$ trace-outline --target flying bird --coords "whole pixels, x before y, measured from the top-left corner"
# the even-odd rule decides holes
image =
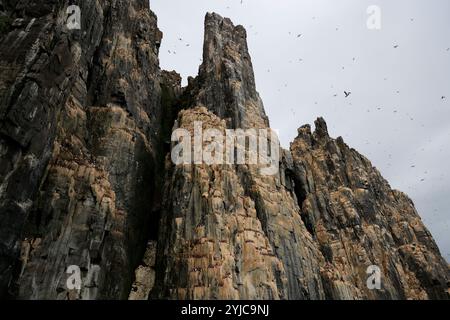
[[[399,47],[399,45],[394,45],[394,47],[395,49]]]
[[[345,97],[346,98],[350,96],[351,94],[351,92],[344,91]]]

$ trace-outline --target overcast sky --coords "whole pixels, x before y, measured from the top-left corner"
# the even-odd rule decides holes
[[[257,88],[263,100],[273,128],[279,130],[283,146],[288,147],[302,124],[312,123],[319,116],[326,118],[331,136],[343,136],[346,143],[368,157],[390,183],[392,187],[405,192],[412,198],[423,220],[434,236],[444,256],[450,261],[450,36],[450,1],[445,0],[246,0],[150,0],[151,9],[158,15],[160,29],[164,34],[160,55],[161,67],[167,70],[175,70],[181,74],[185,84],[187,76],[197,75],[202,53],[204,15],[208,12],[215,12],[232,19],[235,24],[241,24],[247,29],[249,46],[255,70]],[[377,5],[381,10],[381,30],[369,30],[367,26],[367,7]],[[343,91],[350,91],[351,95],[346,99]]]

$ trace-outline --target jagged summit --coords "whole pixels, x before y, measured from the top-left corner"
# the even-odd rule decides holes
[[[207,13],[205,19],[205,29],[203,51],[203,61],[199,69],[199,74],[196,79],[191,80],[187,90],[188,102],[184,107],[191,107],[197,105],[202,105],[220,117],[226,119],[233,128],[264,128],[269,126],[269,122],[264,110],[264,106],[256,89],[253,68],[247,44],[247,35],[243,26],[234,26],[230,19],[222,17],[215,13]]]
[[[320,117],[315,121],[315,135],[316,135],[320,137],[329,137],[327,124],[324,119],[325,118]]]
[[[200,121],[207,127],[222,131],[234,128],[266,128],[270,125],[256,89],[252,64],[247,45],[245,29],[214,13],[207,14],[205,20],[204,58],[197,77],[184,89],[177,72],[160,71],[158,55],[162,35],[146,0],[126,1],[81,1],[83,30],[68,30],[65,24],[68,1],[27,2],[27,7],[41,10],[25,10],[22,2],[9,1],[0,10],[11,22],[0,37],[0,235],[0,297],[31,299],[281,299],[448,299],[450,275],[448,266],[409,198],[391,188],[367,159],[338,139],[330,137],[324,119],[318,118],[314,133],[309,125],[301,127],[289,150],[282,150],[279,170],[274,176],[262,176],[253,165],[174,165],[170,159],[170,138],[173,128],[192,130],[193,123]],[[374,266],[380,269],[382,286],[376,290],[367,286],[367,269]],[[68,267],[81,273],[81,288],[67,287]]]

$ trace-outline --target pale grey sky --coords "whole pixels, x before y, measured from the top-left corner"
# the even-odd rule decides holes
[[[208,0],[150,0],[151,9],[158,15],[159,27],[164,33],[160,56],[162,69],[178,71],[184,79],[197,74],[202,55],[203,33],[203,22],[206,12],[215,12],[232,19],[235,24],[241,24],[247,29],[249,46],[254,66],[257,85],[273,128],[279,130],[282,143],[286,148],[296,135],[298,126],[312,122],[319,116],[326,118],[331,136],[342,136],[349,145],[368,157],[394,188],[404,191],[413,199],[422,218],[436,239],[443,255],[450,260],[450,124],[450,1],[444,0]],[[368,30],[366,23],[368,17],[366,10],[370,4],[381,7],[381,31]],[[348,98],[344,98],[344,90],[353,92]]]

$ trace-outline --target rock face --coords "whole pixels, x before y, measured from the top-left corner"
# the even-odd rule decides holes
[[[410,201],[404,194],[393,190],[369,161],[346,145],[341,138],[330,139],[324,120],[318,119],[314,134],[309,126],[302,127],[290,150],[280,150],[279,170],[273,175],[261,175],[262,164],[173,164],[170,158],[170,136],[173,129],[185,129],[192,133],[195,122],[202,122],[203,129],[214,128],[225,136],[228,129],[268,129],[269,122],[257,91],[244,28],[216,14],[206,14],[204,55],[198,76],[182,89],[179,74],[159,70],[158,54],[162,36],[147,0],[81,1],[81,30],[69,30],[66,25],[68,1],[26,2],[9,0],[0,2],[0,204],[0,297],[24,299],[428,299],[448,299],[450,275],[448,266]],[[374,265],[381,269],[381,290],[369,290],[367,268]],[[67,287],[69,266],[77,266],[81,274],[81,288]]]
[[[156,252],[156,241],[149,241],[146,251],[144,255],[143,262],[135,271],[135,280],[133,284],[129,298],[129,300],[148,300],[150,293],[155,283],[155,274]]]
[[[326,260],[322,274],[330,285],[325,288],[331,298],[384,299],[448,299],[448,284],[449,279],[448,266],[442,257],[430,233],[425,227],[417,213],[412,202],[405,194],[391,189],[387,182],[365,157],[347,146],[341,137],[335,140],[329,137],[325,121],[320,117],[316,122],[316,129],[313,134],[309,125],[299,129],[298,136],[291,145],[293,160],[291,171],[296,193],[301,209],[301,214],[309,231],[317,241]],[[367,277],[366,267],[374,264],[379,267],[383,276],[382,290],[368,290],[366,284]]]
[[[149,11],[147,0],[137,1],[83,1],[81,5],[82,29],[69,31],[66,27],[66,12],[68,1],[24,4],[20,1],[10,1],[11,32],[2,36],[0,53],[1,75],[1,146],[0,215],[3,221],[0,228],[0,243],[1,289],[8,287],[14,296],[25,299],[128,298],[135,269],[143,255],[156,205],[154,199],[159,199],[156,172],[160,170],[158,156],[161,151],[160,133],[162,108],[158,50],[162,34],[157,28],[155,16]],[[68,292],[66,284],[66,268],[74,264],[81,269],[84,286],[77,292]],[[21,248],[20,263],[16,261]]]
[[[284,297],[285,277],[282,263],[275,255],[259,221],[253,200],[247,196],[241,185],[240,178],[232,166],[218,165],[182,165],[170,168],[172,162],[168,161],[168,178],[162,212],[158,242],[156,284],[153,293],[154,298],[195,299],[278,299]],[[202,107],[181,111],[177,122],[180,128],[192,129],[194,121],[202,120],[205,128],[214,128],[225,131],[225,122]]]

